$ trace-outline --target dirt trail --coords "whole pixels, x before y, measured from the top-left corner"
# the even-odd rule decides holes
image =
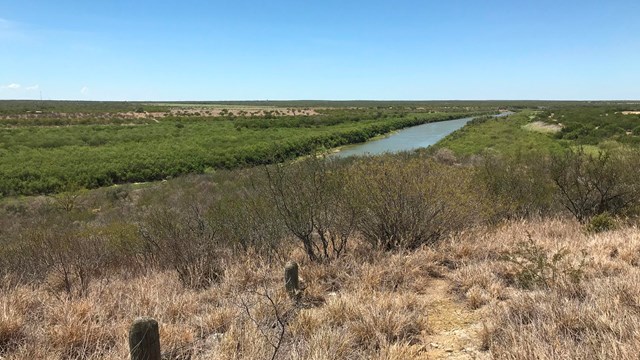
[[[457,359],[461,360],[472,359],[491,359],[490,353],[481,350],[481,333],[483,329],[480,313],[469,309],[453,295],[449,293],[450,282],[443,279],[436,279],[431,283],[428,295],[429,299],[429,313],[428,320],[433,332],[426,336],[425,342],[428,344],[427,355],[429,359]]]

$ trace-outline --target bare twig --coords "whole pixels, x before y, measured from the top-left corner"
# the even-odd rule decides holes
[[[256,290],[250,290],[246,292],[266,299],[273,311],[276,321],[276,323],[270,327],[273,328],[278,327],[278,333],[275,342],[265,329],[265,326],[259,322],[251,312],[250,304],[248,304],[245,298],[241,297],[239,306],[240,305],[249,319],[257,328],[273,349],[271,360],[275,359],[283,343],[286,332],[286,322],[273,297],[265,287],[264,292],[260,292]]]

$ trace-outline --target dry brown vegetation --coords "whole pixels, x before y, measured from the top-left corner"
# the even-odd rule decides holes
[[[223,281],[204,289],[185,288],[173,272],[155,272],[133,277],[121,274],[91,284],[83,297],[62,297],[47,287],[23,285],[5,288],[0,299],[0,308],[5,309],[0,324],[0,339],[4,356],[8,358],[62,358],[121,359],[127,356],[126,333],[132,319],[141,315],[154,316],[160,323],[162,347],[173,358],[270,359],[274,351],[272,345],[280,335],[278,316],[283,322],[285,332],[278,358],[395,358],[399,354],[408,359],[424,350],[425,337],[430,333],[428,321],[429,298],[426,294],[433,276],[440,270],[433,251],[389,256],[378,252],[371,252],[363,245],[339,261],[328,264],[306,263],[302,253],[294,250],[291,255],[302,263],[302,275],[306,287],[302,300],[297,304],[290,301],[284,291],[281,263],[267,261],[250,256],[228,260]]]
[[[456,288],[466,299],[469,307],[480,308],[490,327],[485,340],[495,358],[518,359],[637,359],[638,349],[637,336],[640,329],[640,315],[637,310],[640,303],[640,290],[638,286],[640,246],[640,233],[636,227],[625,227],[619,230],[588,235],[577,223],[562,221],[541,221],[508,224],[494,233],[481,234],[465,246],[452,244],[451,249],[457,258],[465,264],[452,274]],[[531,282],[524,269],[536,269],[545,279]],[[504,260],[504,254],[519,254],[519,264]],[[523,257],[522,247],[536,250]],[[563,254],[554,262],[554,254]],[[547,266],[536,265],[546,261]],[[553,268],[557,269],[553,278]]]
[[[298,304],[287,298],[282,279],[283,263],[249,256],[225,259],[224,280],[205,288],[188,288],[181,283],[174,272],[166,271],[138,275],[116,274],[91,284],[83,297],[65,297],[43,285],[5,286],[0,297],[0,348],[5,359],[122,359],[127,357],[126,334],[132,319],[143,314],[159,320],[163,351],[171,359],[271,359],[282,336],[276,359],[334,359],[338,358],[385,359],[443,358],[554,359],[636,358],[639,350],[637,340],[640,329],[640,268],[640,231],[634,227],[588,235],[577,222],[562,220],[525,222],[511,222],[492,230],[480,229],[451,237],[434,247],[426,247],[410,252],[389,253],[375,250],[364,242],[354,241],[346,256],[330,263],[309,263],[301,249],[291,248],[288,257],[299,260],[305,289],[302,300]],[[533,282],[522,270],[540,259],[523,255],[522,246],[535,247],[537,256],[548,256],[546,267],[539,268],[542,278]],[[567,254],[552,265],[551,256],[560,252]],[[508,260],[508,254],[519,254],[519,264]],[[552,266],[557,269],[552,278]]]
[[[172,107],[166,104],[166,110],[162,111],[134,111],[107,113],[98,114],[77,112],[67,113],[63,112],[49,113],[37,112],[21,114],[0,115],[0,119],[49,119],[53,118],[64,119],[81,119],[95,117],[106,119],[159,119],[169,116],[208,116],[212,117],[227,116],[252,116],[261,117],[268,116],[272,117],[281,116],[305,116],[318,115],[317,109],[307,108],[286,108],[270,107],[248,106],[202,106],[198,107],[180,106]]]

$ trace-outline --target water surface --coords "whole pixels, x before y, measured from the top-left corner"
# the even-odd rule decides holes
[[[346,146],[332,156],[345,157],[361,155],[377,155],[389,152],[391,153],[412,150],[427,147],[436,143],[443,138],[454,131],[459,129],[472,119],[472,117],[428,123],[407,128],[395,132],[384,138],[370,141],[363,143]]]

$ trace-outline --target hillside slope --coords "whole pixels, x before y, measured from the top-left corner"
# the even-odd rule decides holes
[[[0,296],[0,355],[6,359],[45,358],[119,359],[127,358],[127,328],[134,318],[141,315],[153,316],[160,322],[162,350],[172,359],[270,359],[280,339],[275,358],[339,359],[395,359],[436,358],[469,359],[636,358],[640,350],[636,335],[640,330],[640,231],[633,226],[593,235],[585,233],[577,223],[561,220],[508,223],[496,229],[478,229],[411,252],[379,252],[355,240],[347,255],[330,263],[309,263],[296,247],[282,252],[282,260],[257,258],[251,255],[226,259],[222,282],[203,288],[184,288],[173,272],[151,272],[136,274],[114,274],[91,283],[86,293],[70,297],[63,295],[61,279],[53,274],[45,284],[11,286],[6,278]],[[283,286],[282,271],[285,258],[298,260],[305,289],[302,300],[296,304],[287,298]]]

